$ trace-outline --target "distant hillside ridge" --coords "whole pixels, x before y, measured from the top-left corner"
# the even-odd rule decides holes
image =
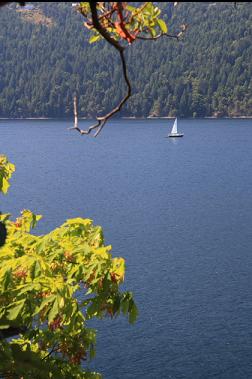
[[[166,3],[159,3],[171,33],[177,31],[180,24],[187,23],[189,27],[182,41],[165,38],[155,41],[138,41],[128,47],[126,55],[133,92],[132,96],[119,115],[125,117],[146,117],[150,116],[165,117],[243,117],[252,115],[252,4],[248,2],[238,3],[236,9],[232,3],[190,2],[181,2],[175,9],[172,21],[170,19],[170,6]],[[15,118],[24,117],[73,117],[73,96],[77,92],[79,113],[81,117],[91,118],[109,111],[122,97],[125,91],[125,86],[122,79],[121,64],[115,50],[104,41],[93,44],[88,43],[89,35],[83,24],[84,20],[70,3],[33,2],[24,10],[13,3],[0,9],[0,117]]]

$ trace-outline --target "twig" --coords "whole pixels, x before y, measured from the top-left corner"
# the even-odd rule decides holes
[[[154,41],[160,38],[166,36],[164,37],[174,38],[178,40],[179,40],[179,36],[177,35],[173,35],[166,33],[162,33],[156,36],[152,37],[137,36],[136,39],[145,40],[154,40]]]
[[[46,356],[42,358],[42,362],[43,361],[50,357],[52,353],[59,351],[58,350],[57,348],[55,351],[55,347],[57,346],[55,343],[51,350]]]
[[[85,135],[90,134],[92,130],[97,129],[96,134],[95,132],[94,137],[98,136],[98,135],[101,131],[105,125],[108,119],[112,117],[115,113],[119,112],[124,104],[128,99],[131,95],[131,85],[128,77],[127,68],[124,55],[124,50],[120,51],[119,52],[122,64],[123,74],[127,87],[127,92],[123,99],[120,102],[115,108],[104,116],[100,117],[97,117],[97,122],[86,130],[80,129],[78,126],[77,108],[76,103],[76,96],[74,99],[74,110],[75,120],[74,127],[73,127],[69,129],[74,129],[78,131],[81,135]]]
[[[114,47],[119,53],[121,59],[124,79],[127,86],[127,93],[117,106],[111,111],[105,115],[100,117],[96,117],[97,122],[86,130],[80,129],[78,125],[77,109],[76,98],[74,100],[74,112],[75,120],[74,127],[69,129],[74,129],[78,131],[81,135],[85,135],[90,134],[92,130],[97,129],[94,135],[95,138],[100,133],[107,121],[109,119],[116,113],[120,111],[123,105],[128,99],[131,95],[131,85],[128,76],[124,53],[125,47],[120,45],[118,41],[111,37],[107,31],[101,25],[97,13],[96,2],[89,2],[92,16],[92,23],[94,27],[108,42],[114,46]]]

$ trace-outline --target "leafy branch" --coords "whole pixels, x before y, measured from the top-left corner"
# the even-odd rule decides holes
[[[124,280],[125,262],[121,257],[112,257],[111,246],[105,246],[102,227],[93,225],[92,220],[80,218],[70,219],[47,235],[36,236],[30,233],[42,216],[33,214],[30,210],[23,210],[16,220],[10,220],[10,214],[0,214],[0,221],[5,225],[8,236],[0,252],[0,377],[35,378],[42,379],[51,377],[61,379],[68,377],[83,379],[100,379],[101,375],[83,370],[83,364],[95,356],[96,330],[87,327],[87,321],[93,318],[116,317],[123,313],[132,324],[136,319],[138,311],[131,292],[121,292],[120,287]],[[16,167],[5,156],[0,156],[0,192],[7,193],[12,175]]]

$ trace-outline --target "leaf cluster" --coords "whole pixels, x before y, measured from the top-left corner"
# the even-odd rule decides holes
[[[114,40],[130,44],[136,40],[139,36],[150,37],[154,37],[158,34],[163,33],[167,33],[168,29],[165,21],[159,17],[161,12],[161,10],[152,2],[146,2],[137,7],[127,2],[99,2],[97,5],[98,19],[101,26]],[[99,32],[94,28],[92,16],[89,2],[81,2],[78,10],[87,20],[84,24],[88,29],[92,31],[92,35],[89,41],[91,43],[95,42],[103,38]]]
[[[120,292],[120,284],[124,281],[125,263],[124,258],[113,258],[111,254],[111,246],[104,245],[103,232],[101,226],[94,226],[92,220],[80,218],[70,219],[48,234],[37,236],[30,233],[42,217],[24,209],[18,218],[12,222],[9,214],[0,215],[0,220],[5,223],[8,232],[6,242],[0,250],[0,373],[27,378],[35,377],[44,378],[100,378],[99,374],[84,372],[81,367],[84,362],[93,358],[95,354],[96,331],[87,326],[88,320],[94,318],[115,317],[122,313],[128,317],[130,322],[135,322],[137,311],[131,292]],[[5,172],[15,169],[6,158],[2,160]],[[11,336],[10,341],[5,339]]]

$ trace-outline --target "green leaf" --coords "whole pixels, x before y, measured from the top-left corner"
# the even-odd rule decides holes
[[[167,33],[168,31],[167,25],[166,25],[165,21],[164,21],[160,19],[157,20],[157,21],[161,30],[163,33]]]
[[[56,295],[52,295],[46,298],[44,298],[39,307],[38,306],[33,314],[34,315],[40,312],[44,307],[50,303],[53,303],[51,302],[55,301],[56,297]]]
[[[19,301],[17,301],[15,306],[8,309],[7,318],[9,320],[15,320],[21,312],[24,307],[26,300],[27,299],[23,299]]]
[[[0,214],[0,221],[2,222],[6,222],[8,219],[9,221],[9,219],[11,215],[12,214]]]
[[[156,31],[154,27],[153,27],[149,29],[150,32],[152,37],[155,37],[156,35]]]
[[[100,38],[101,40],[101,36],[99,35],[92,35],[94,36],[90,37],[89,42],[90,44],[95,42],[99,40]]]
[[[2,191],[5,195],[7,193],[9,188],[9,184],[7,180],[3,177],[2,180]]]
[[[153,6],[152,2],[148,2],[144,9],[144,12],[151,15],[153,11]]]
[[[59,294],[57,298],[58,300],[59,308],[64,308],[65,304],[65,301],[64,297],[60,297]]]
[[[19,291],[18,289],[18,294],[19,296],[27,292],[33,291],[35,287],[36,286],[32,283],[28,284],[27,284],[23,286]]]
[[[9,285],[12,281],[12,270],[10,269],[6,271],[3,278],[2,287],[4,291],[6,291]]]
[[[132,299],[132,304],[130,304],[129,317],[129,321],[130,323],[134,323],[136,321],[138,314],[138,310],[133,300]]]
[[[41,270],[40,263],[37,261],[35,261],[31,268],[30,273],[32,279],[36,278],[37,277],[41,274]]]
[[[55,318],[58,315],[59,311],[59,305],[57,299],[58,298],[56,298],[50,311],[49,310],[48,319],[48,323],[51,323]]]
[[[129,302],[127,298],[125,298],[121,303],[121,309],[124,315],[126,315],[128,311],[129,306]]]
[[[154,10],[154,13],[155,17],[159,16],[161,12],[161,11],[157,6]]]
[[[15,170],[15,166],[12,163],[8,162],[8,158],[4,155],[0,155],[0,192],[3,192],[5,195],[8,191],[9,187],[9,179],[11,178],[12,174]]]

